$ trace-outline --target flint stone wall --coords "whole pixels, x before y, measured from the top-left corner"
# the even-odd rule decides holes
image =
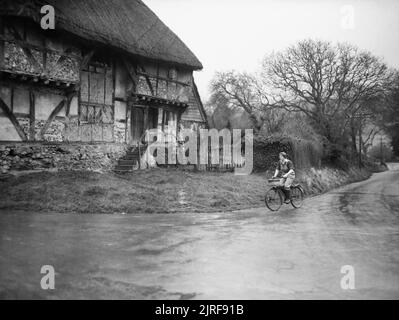
[[[128,146],[123,144],[84,144],[80,143],[72,144],[45,144],[39,143],[35,144],[31,143],[9,143],[7,144],[0,144],[0,174],[6,174],[10,171],[56,169],[66,171],[77,170],[100,171],[111,171],[116,164],[118,159],[127,153]]]

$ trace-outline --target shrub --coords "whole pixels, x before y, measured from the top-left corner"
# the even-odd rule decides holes
[[[296,168],[302,168],[318,167],[321,165],[322,149],[322,145],[302,138],[285,136],[276,134],[270,136],[259,135],[254,138],[254,171],[261,171],[274,170],[275,167],[278,160],[278,154],[283,151],[287,153],[290,159],[292,159]]]
[[[382,161],[390,161],[393,159],[393,155],[392,148],[386,145],[387,144],[382,144],[382,146],[380,145],[376,145],[370,148],[369,153],[368,151],[368,156],[376,160],[381,160],[381,156],[382,157]]]

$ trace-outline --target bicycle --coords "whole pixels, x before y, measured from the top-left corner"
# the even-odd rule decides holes
[[[280,183],[281,178],[274,178],[267,181],[275,185],[269,189],[266,193],[265,198],[265,203],[268,208],[272,211],[278,211],[281,207],[283,205],[285,196],[283,191],[283,187]],[[303,189],[300,184],[293,184],[290,189],[291,189],[291,198],[290,202],[293,207],[297,209],[301,207],[303,202],[304,197],[304,193]]]

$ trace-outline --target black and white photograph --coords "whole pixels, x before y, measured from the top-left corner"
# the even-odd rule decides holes
[[[244,301],[286,300],[399,300],[399,0],[0,0],[0,300],[110,300],[151,301],[156,303],[143,319],[197,319],[213,317],[245,318],[250,313]],[[201,305],[183,304],[204,301]]]

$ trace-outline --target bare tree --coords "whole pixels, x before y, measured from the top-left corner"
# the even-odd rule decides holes
[[[331,142],[339,142],[349,125],[353,124],[356,115],[363,106],[364,101],[369,101],[383,94],[385,85],[389,81],[391,74],[385,64],[379,59],[366,52],[361,52],[353,46],[339,44],[335,46],[328,42],[323,41],[305,40],[281,52],[266,57],[263,64],[262,80],[265,86],[271,88],[269,95],[269,105],[287,110],[291,112],[295,111],[304,113],[310,118],[319,132]]]
[[[385,98],[382,102],[374,107],[374,113],[378,115],[378,119],[377,120],[380,127],[383,128],[386,133],[390,135],[391,139],[391,143],[393,148],[394,154],[399,158],[399,72],[396,72],[392,85],[388,87],[388,92],[385,96]]]
[[[271,126],[276,121],[278,121],[276,113],[271,112],[273,108],[269,103],[268,99],[259,83],[258,79],[253,75],[246,73],[240,73],[233,71],[229,71],[227,72],[220,72],[216,74],[211,84],[212,95],[211,96],[211,100],[219,101],[223,100],[230,108],[239,108],[247,112],[253,124],[253,128],[259,132],[265,121],[269,121]]]
[[[381,128],[374,125],[366,131],[366,134],[364,139],[363,140],[363,146],[362,146],[364,154],[367,154],[368,151],[371,146],[373,145],[376,135],[382,133],[383,131]]]
[[[327,41],[303,40],[285,50],[267,56],[263,62],[261,72],[257,74],[240,73],[232,71],[223,73],[217,73],[211,85],[212,95],[223,97],[225,103],[231,107],[241,108],[249,114],[255,129],[259,131],[263,126],[268,128],[267,132],[271,133],[279,127],[284,127],[283,122],[297,112],[306,116],[308,122],[325,143],[336,154],[335,150],[342,152],[351,151],[353,158],[362,151],[362,146],[366,144],[362,139],[365,118],[370,118],[370,107],[383,101],[392,84],[394,74],[381,59],[348,44],[340,44],[334,45]]]

